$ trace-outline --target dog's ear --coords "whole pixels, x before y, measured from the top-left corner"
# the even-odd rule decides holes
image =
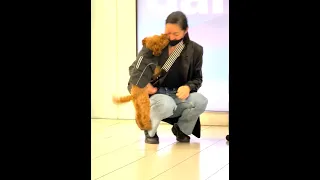
[[[161,54],[162,49],[163,48],[158,45],[160,44],[154,44],[153,47],[152,52],[153,50],[153,55],[158,56]]]
[[[153,39],[147,39],[146,38],[145,43],[146,48],[151,49],[149,50],[154,51],[155,41],[154,43]]]
[[[151,50],[153,55],[158,56],[160,55],[159,50],[160,52],[159,43],[160,42],[153,41],[156,39],[150,39],[146,45],[147,48]]]
[[[154,70],[153,77],[152,75],[152,80],[154,80],[160,75],[161,71],[161,67],[157,65],[155,69]]]
[[[162,40],[169,39],[167,35],[165,34],[161,34],[160,37]]]
[[[160,39],[160,43],[159,44],[161,49],[164,49],[169,43],[169,39],[167,35],[165,34],[161,34],[160,38],[158,39]]]
[[[154,71],[154,75],[158,75],[160,73],[161,69],[161,67],[160,66],[156,66],[155,70]]]
[[[148,38],[147,37],[142,40],[142,45],[145,46],[146,46],[147,40]]]

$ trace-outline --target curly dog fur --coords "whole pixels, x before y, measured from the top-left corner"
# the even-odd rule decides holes
[[[135,117],[136,123],[141,130],[148,130],[152,129],[152,127],[150,117],[150,104],[149,95],[146,87],[142,88],[132,84],[131,90],[130,93],[131,95],[119,97],[113,97],[113,102],[117,104],[119,104],[131,101],[133,102],[135,110]],[[159,56],[162,52],[163,49],[168,45],[169,41],[168,37],[164,34],[160,34],[162,35],[156,35],[149,37],[147,37],[142,40],[142,44],[147,48],[151,50],[153,55],[155,56]],[[156,67],[154,72],[153,75],[153,81],[156,77],[160,73],[161,69],[160,67]]]

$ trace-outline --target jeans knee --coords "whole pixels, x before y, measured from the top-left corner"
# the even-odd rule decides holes
[[[204,96],[202,94],[202,99],[200,105],[203,109],[206,109],[208,103],[208,99]]]
[[[172,115],[177,106],[173,99],[169,96],[161,94],[155,94],[157,95],[153,95],[150,99],[151,103],[151,112],[152,114],[156,114],[162,117],[162,118],[166,118]]]
[[[208,103],[208,99],[203,95],[199,93],[192,93],[191,102],[192,100],[194,104],[196,109],[203,110],[204,112],[206,108]]]
[[[170,97],[166,95],[158,94],[155,95],[151,97],[153,98],[150,99],[151,103],[151,113],[153,114],[157,114],[157,115],[162,117],[163,119],[166,118],[170,117],[173,113],[177,106],[174,100]]]

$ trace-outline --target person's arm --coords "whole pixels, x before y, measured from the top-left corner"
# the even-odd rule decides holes
[[[201,47],[199,51],[199,55],[196,59],[194,63],[193,74],[193,76],[191,80],[186,83],[186,85],[188,85],[190,89],[190,93],[191,92],[197,91],[201,86],[203,81],[202,73],[203,55],[203,48]]]

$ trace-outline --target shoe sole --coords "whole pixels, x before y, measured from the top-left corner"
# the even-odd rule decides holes
[[[148,144],[159,144],[159,141],[155,142],[145,140],[145,143]]]

